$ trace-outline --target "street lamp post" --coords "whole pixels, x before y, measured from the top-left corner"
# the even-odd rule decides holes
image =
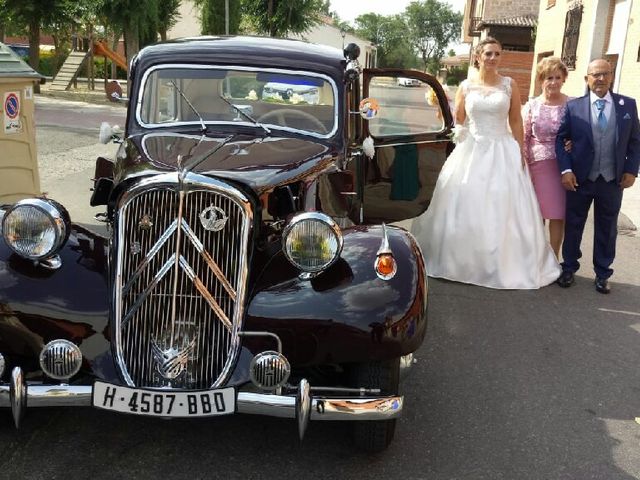
[[[225,0],[225,34],[228,35],[229,35],[229,0]]]

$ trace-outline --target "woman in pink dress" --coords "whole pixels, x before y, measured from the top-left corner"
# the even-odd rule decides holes
[[[558,57],[546,57],[537,64],[536,76],[542,87],[542,92],[539,96],[528,101],[523,110],[524,130],[524,156],[529,166],[530,174],[543,218],[549,221],[549,237],[552,248],[558,258],[563,238],[566,194],[561,182],[561,178],[555,154],[555,140],[566,106],[568,97],[560,91],[568,75],[568,70]]]

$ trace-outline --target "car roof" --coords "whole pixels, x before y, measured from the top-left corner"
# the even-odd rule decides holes
[[[246,36],[204,36],[202,37],[182,38],[156,44],[146,47],[140,51],[134,63],[134,69],[145,69],[154,65],[170,63],[183,63],[254,66],[319,72],[338,79],[343,75],[346,61],[342,51],[336,48],[296,40]]]

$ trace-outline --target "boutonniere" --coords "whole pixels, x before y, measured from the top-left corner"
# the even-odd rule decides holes
[[[623,106],[624,104],[624,99],[620,99],[618,103],[619,103],[619,105]]]

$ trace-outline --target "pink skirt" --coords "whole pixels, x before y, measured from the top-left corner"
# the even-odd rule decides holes
[[[561,182],[561,177],[556,159],[551,159],[529,163],[530,174],[543,218],[548,219],[565,219],[566,192]]]

